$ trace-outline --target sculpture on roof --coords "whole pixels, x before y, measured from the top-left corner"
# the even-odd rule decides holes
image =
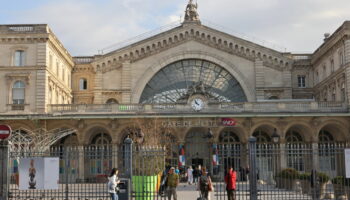
[[[193,0],[189,0],[189,2],[186,8],[185,15],[185,21],[183,22],[200,22],[198,13],[197,11],[198,5],[197,3],[193,3]]]

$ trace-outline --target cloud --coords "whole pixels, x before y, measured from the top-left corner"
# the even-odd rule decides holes
[[[23,12],[12,12],[13,16],[8,16],[6,20],[18,23],[47,23],[73,56],[96,54],[99,50],[151,30],[179,20],[180,16],[184,16],[184,10],[188,0],[102,0],[98,1],[90,0],[63,0],[59,1],[43,1],[34,8],[30,7]],[[230,33],[245,33],[243,37],[255,38],[252,41],[269,41],[276,44],[268,45],[283,46],[289,51],[304,52],[312,52],[323,42],[323,33],[335,31],[345,20],[350,18],[350,5],[347,0],[339,0],[335,2],[327,0],[295,0],[291,1],[271,0],[253,0],[249,1],[231,0],[198,0],[200,17],[204,24],[210,21],[223,26]]]

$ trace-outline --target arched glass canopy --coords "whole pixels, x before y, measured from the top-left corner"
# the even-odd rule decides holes
[[[139,102],[142,103],[178,103],[185,102],[192,95],[197,94],[201,94],[208,97],[211,102],[243,102],[247,101],[246,95],[238,81],[226,70],[222,67],[214,63],[208,61],[196,59],[188,59],[175,62],[166,66],[156,73],[146,85],[144,89]]]

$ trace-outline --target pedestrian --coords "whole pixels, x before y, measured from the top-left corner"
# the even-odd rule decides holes
[[[198,169],[196,166],[193,171],[193,175],[194,183],[197,184],[198,183],[198,179],[199,175]]]
[[[118,168],[113,168],[109,177],[108,178],[109,182],[108,180],[108,192],[110,193],[111,199],[112,200],[118,200],[118,193],[117,195],[118,189],[118,185],[120,181],[118,177],[118,172],[120,172],[116,169]]]
[[[180,173],[180,171],[178,167],[177,168],[176,166],[175,173],[179,175]]]
[[[174,198],[172,199],[177,200],[177,194],[176,189],[179,183],[179,175],[175,173],[175,168],[173,167],[171,167],[168,174],[167,181],[168,200],[171,200],[172,195],[173,197]]]
[[[187,180],[189,185],[191,185],[193,182],[193,170],[191,166],[189,166],[187,170],[187,176],[188,180]]]
[[[211,184],[211,180],[206,171],[206,169],[207,168],[203,167],[201,169],[201,176],[199,178],[199,182],[197,190],[198,189],[199,189],[201,194],[201,197],[205,199],[208,199],[208,195],[210,190]]]
[[[237,199],[234,197],[236,196],[235,192],[236,188],[236,180],[237,174],[234,170],[232,166],[229,166],[227,170],[227,174],[225,176],[226,189],[228,197],[228,200],[233,200]]]

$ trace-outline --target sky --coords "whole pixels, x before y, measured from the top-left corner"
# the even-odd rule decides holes
[[[160,27],[166,27],[170,24],[178,24],[183,17],[188,0],[0,0],[0,24],[48,24],[53,31],[72,56],[91,56],[96,54],[101,50],[108,51],[110,46],[116,47],[124,41],[135,41],[130,39],[140,35],[147,36],[150,32],[154,33],[160,30]],[[220,30],[281,51],[296,53],[312,53],[323,43],[324,33],[332,33],[347,20],[350,20],[350,0],[197,0],[199,16],[203,24]]]

